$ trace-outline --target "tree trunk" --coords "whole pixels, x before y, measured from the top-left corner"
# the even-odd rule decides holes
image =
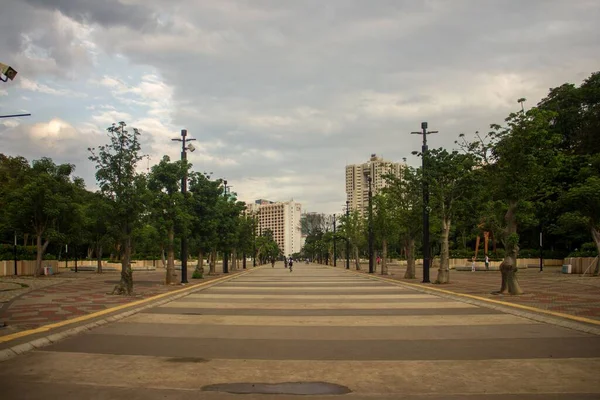
[[[232,262],[231,263],[231,270],[233,271],[237,270],[237,252],[235,248],[232,251],[231,258]]]
[[[382,247],[381,274],[383,275],[387,275],[388,273],[387,258],[387,239],[384,238],[382,241]]]
[[[165,252],[164,245],[161,245],[161,259],[163,267],[164,268],[166,269],[167,267],[167,261],[165,256]]]
[[[41,233],[36,235],[37,254],[36,257],[36,266],[34,272],[34,276],[37,277],[41,274],[43,270],[42,266],[43,256],[49,244],[49,240],[47,240],[43,245],[42,242],[42,237]]]
[[[102,247],[98,242],[96,245],[96,249],[97,267],[97,273],[101,273],[103,272],[102,267]]]
[[[170,227],[168,233],[167,256],[167,267],[166,272],[165,283],[168,285],[173,283],[173,277],[175,274],[175,268],[174,261],[175,263],[174,248],[174,227]]]
[[[518,270],[517,265],[517,258],[519,250],[517,231],[516,212],[517,203],[515,201],[511,201],[505,216],[506,226],[506,233],[505,244],[506,254],[504,259],[500,266],[500,269],[502,278],[500,294],[508,293],[512,295],[518,295],[523,294],[518,282],[517,274]]]
[[[204,255],[202,250],[199,251],[197,266],[196,264],[196,266],[193,275],[199,276],[202,278],[203,278],[204,272],[204,266],[203,268],[204,260]]]
[[[592,225],[591,230],[592,236],[596,244],[598,251],[598,252],[599,258],[600,256],[600,230],[593,226]],[[594,276],[598,276],[600,273],[600,257],[599,259],[596,260],[596,266],[594,272]]]
[[[404,277],[406,279],[415,279],[415,260],[414,256],[415,240],[412,238],[406,241],[405,252],[406,250],[407,268]]]
[[[442,234],[441,238],[442,244],[440,262],[437,278],[435,282],[437,284],[445,284],[449,283],[449,237],[451,222],[450,218],[442,218]]]
[[[129,295],[133,295],[133,282],[132,271],[130,263],[131,251],[131,237],[127,235],[121,248],[121,264],[122,268],[121,273],[121,279],[119,283],[114,287],[112,294],[124,295],[123,294]]]
[[[359,251],[358,246],[355,245],[354,247],[355,259],[355,264],[356,270],[361,270],[360,263]]]
[[[211,251],[210,258],[209,275],[215,275],[216,273],[216,257],[217,259],[216,249],[214,249]]]

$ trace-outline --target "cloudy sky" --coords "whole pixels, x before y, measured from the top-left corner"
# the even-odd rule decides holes
[[[0,120],[0,152],[35,159],[46,155],[58,162],[73,162],[91,190],[94,186],[94,170],[86,149],[106,142],[105,127],[121,120],[142,129],[143,151],[151,156],[144,168],[156,163],[165,154],[177,159],[180,150],[171,139],[187,128],[198,150],[188,156],[197,171],[213,172],[213,177],[226,177],[241,199],[299,200],[308,211],[338,212],[345,202],[344,165],[365,162],[372,152],[397,162],[406,156],[408,164],[420,163],[410,152],[420,148],[420,137],[408,134],[425,121],[439,133],[429,139],[431,147],[451,147],[458,134],[485,130],[519,107],[515,100],[526,96],[528,105],[535,105],[551,88],[566,82],[578,83],[600,68],[600,3],[596,0],[497,0],[394,1],[382,0],[287,0],[3,0],[0,15],[0,61],[19,71],[16,80],[0,85],[0,114],[31,112],[33,117]]]

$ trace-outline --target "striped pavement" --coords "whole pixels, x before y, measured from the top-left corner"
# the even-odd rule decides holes
[[[600,399],[600,341],[599,337],[412,290],[386,282],[369,279],[343,270],[314,265],[297,265],[291,273],[280,264],[275,269],[262,267],[230,280],[93,330],[0,364],[0,390],[3,399],[209,399],[263,399],[265,394],[232,394],[228,392],[260,391],[261,384],[289,384],[276,387],[317,393],[329,385],[318,384],[297,386],[293,383],[321,382],[338,385],[350,393],[330,396],[315,394],[306,397],[312,399],[440,399]],[[270,399],[299,399],[295,395],[275,394]]]

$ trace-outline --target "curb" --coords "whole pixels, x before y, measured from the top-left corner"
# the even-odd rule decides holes
[[[569,315],[531,307],[518,304],[514,304],[467,294],[457,293],[442,289],[425,287],[415,284],[394,280],[395,279],[381,277],[344,269],[345,272],[361,276],[367,279],[382,281],[418,291],[422,293],[433,294],[437,296],[495,310],[536,321],[558,326],[600,336],[600,321],[592,320],[587,318]]]
[[[236,279],[241,276],[248,274],[256,270],[261,267],[256,267],[236,274],[215,279],[211,281],[200,283],[190,287],[180,289],[175,292],[164,293],[130,304],[126,304],[112,308],[113,309],[123,306],[122,308],[134,307],[134,308],[82,325],[71,328],[61,332],[55,333],[7,348],[0,350],[0,362],[4,361],[19,355],[35,349],[39,349],[67,338],[103,325],[120,320],[124,318],[140,312],[146,309],[162,305],[195,292],[200,291],[221,283]],[[58,324],[48,324],[32,330],[43,329],[49,331],[59,327],[76,323],[82,320],[97,318],[93,315],[100,313],[105,314],[111,314],[111,308],[109,308],[98,312],[69,320],[61,321],[58,326],[52,326]],[[18,336],[12,339],[4,340],[6,342],[35,333],[36,332]],[[142,301],[144,305],[136,307]],[[19,333],[27,332],[29,331],[16,332]]]

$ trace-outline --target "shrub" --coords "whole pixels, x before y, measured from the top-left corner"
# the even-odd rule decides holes
[[[203,271],[201,270],[194,270],[194,271],[192,275],[192,279],[203,279]]]

